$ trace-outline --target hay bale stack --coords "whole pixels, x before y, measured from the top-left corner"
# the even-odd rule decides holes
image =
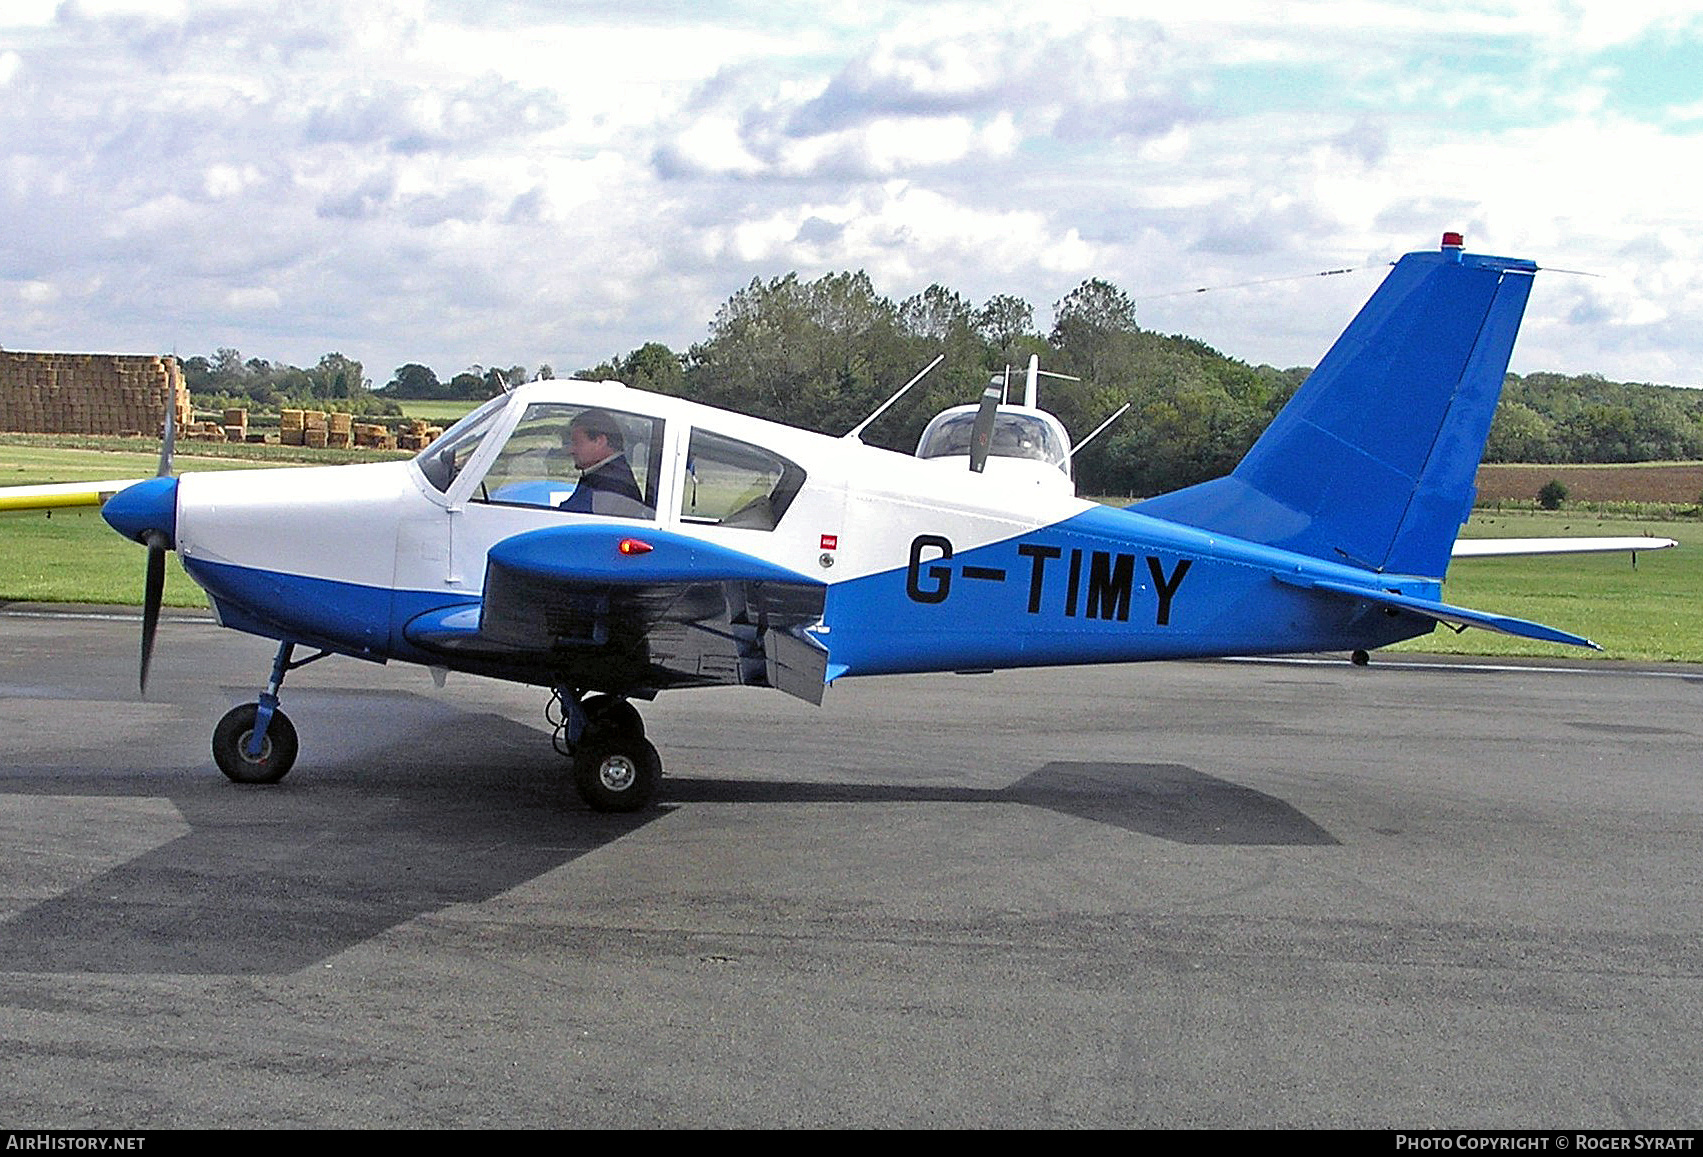
[[[349,449],[353,444],[353,419],[351,414],[333,411],[327,413],[327,447]]]
[[[172,356],[88,354],[0,351],[0,430],[15,432],[114,435],[140,433],[156,437],[163,428],[168,407],[173,408],[180,430],[194,421],[189,396],[178,361]]]

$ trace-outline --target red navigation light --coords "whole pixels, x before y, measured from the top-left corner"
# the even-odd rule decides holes
[[[629,537],[621,539],[618,545],[618,551],[623,555],[631,556],[649,553],[654,549],[652,545],[637,539]]]
[[[1460,249],[1464,247],[1464,237],[1460,232],[1449,231],[1442,235],[1441,245],[1442,249]]]

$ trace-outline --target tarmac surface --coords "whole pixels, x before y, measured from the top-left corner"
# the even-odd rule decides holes
[[[818,709],[766,691],[722,690],[666,694],[643,713],[668,770],[660,807],[623,819],[586,811],[562,773],[535,689],[333,658],[291,674],[283,698],[302,738],[301,761],[278,787],[238,787],[215,771],[207,743],[217,717],[264,682],[273,647],[190,618],[163,624],[147,702],[135,697],[136,621],[0,612],[0,1128],[292,1126],[1326,1126],[1473,1128],[1695,1128],[1703,1123],[1702,670],[1406,662],[1198,663],[841,681]]]

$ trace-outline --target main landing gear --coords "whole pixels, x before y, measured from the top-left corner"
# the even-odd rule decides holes
[[[559,752],[571,759],[575,786],[591,809],[607,812],[632,812],[647,806],[657,794],[662,774],[661,759],[646,737],[640,713],[626,698],[605,694],[589,694],[566,687],[556,688],[545,714],[555,729],[554,744]],[[293,660],[294,644],[285,641],[279,647],[268,683],[256,702],[236,705],[218,723],[212,736],[212,751],[219,769],[232,781],[248,784],[278,783],[291,769],[298,753],[297,732],[287,715],[280,708],[279,690],[287,673],[331,654],[324,649],[302,660]]]
[[[555,688],[545,715],[555,728],[554,743],[558,751],[571,760],[575,786],[587,804],[597,812],[631,812],[643,808],[656,796],[662,775],[661,760],[653,745],[646,739],[641,716],[627,699],[605,694],[584,695],[574,688]]]
[[[270,784],[279,782],[294,764],[298,751],[298,738],[293,724],[279,708],[278,692],[286,673],[327,656],[331,652],[322,650],[306,659],[292,662],[294,643],[280,643],[267,689],[260,694],[256,703],[242,704],[231,709],[216,725],[212,739],[212,751],[219,769],[232,781],[249,784]]]

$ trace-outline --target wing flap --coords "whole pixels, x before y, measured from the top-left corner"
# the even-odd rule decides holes
[[[1432,600],[1353,583],[1301,575],[1277,575],[1277,580],[1287,585],[1363,600],[1382,606],[1419,615],[1455,628],[1476,627],[1514,636],[1546,642],[1582,646],[1597,650],[1602,649],[1589,639],[1534,622],[1455,606]]]

